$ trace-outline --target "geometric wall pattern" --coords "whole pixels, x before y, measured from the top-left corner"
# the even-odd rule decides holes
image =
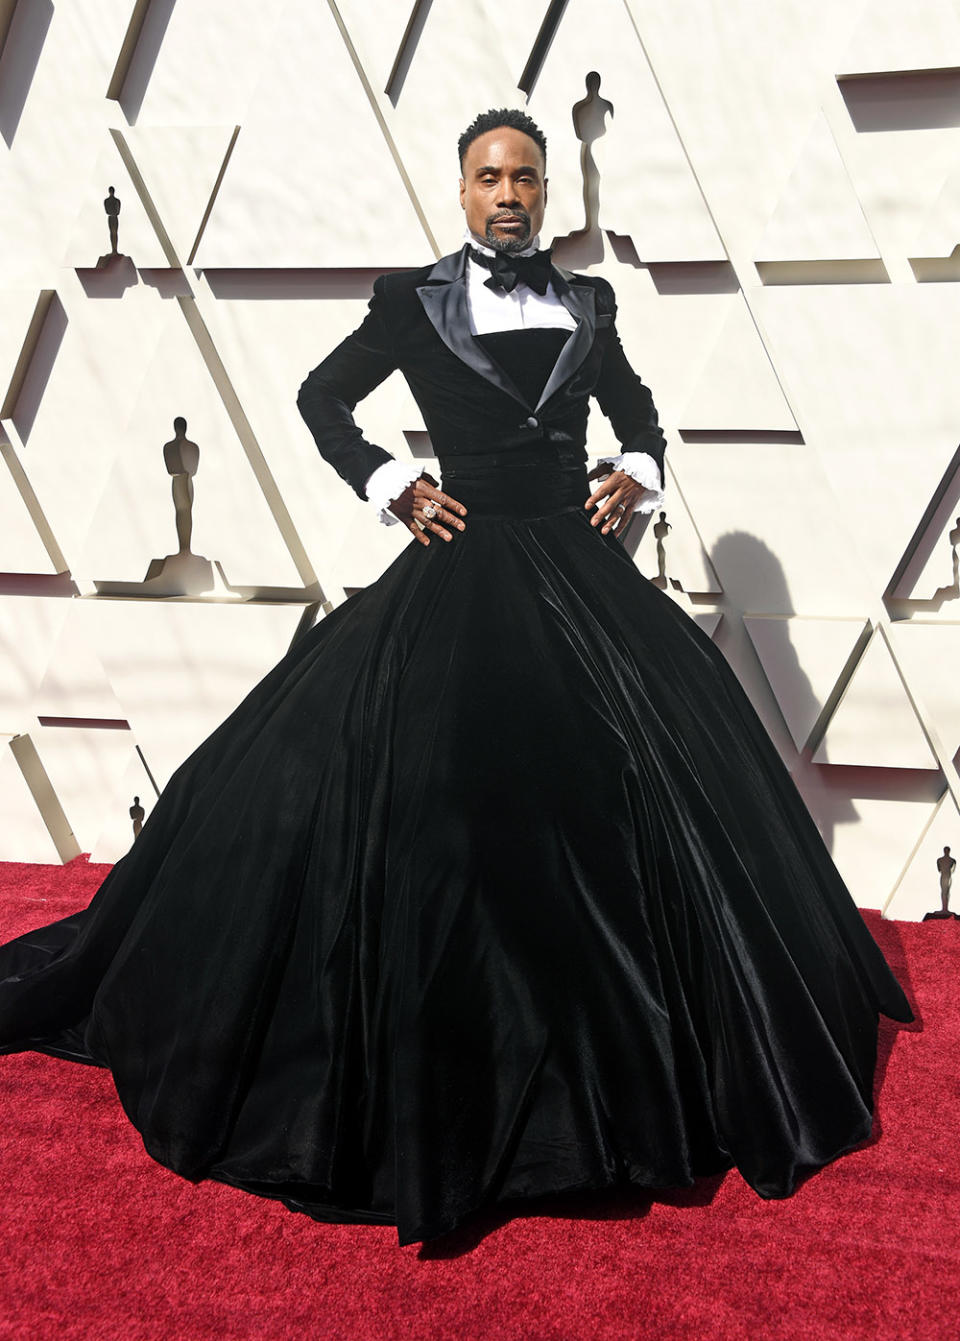
[[[460,247],[455,138],[479,109],[525,105],[548,134],[550,198],[543,235],[563,264],[604,274],[617,291],[622,342],[655,398],[669,443],[665,516],[635,521],[623,541],[637,566],[715,637],[756,705],[859,904],[914,919],[940,904],[936,860],[945,844],[960,850],[960,394],[956,369],[960,282],[960,0],[683,0],[275,0],[1,0],[0,30],[0,859],[59,861],[83,852],[112,861],[130,845],[134,796],[146,812],[174,768],[311,623],[377,576],[412,538],[402,527],[386,528],[318,456],[294,404],[302,377],[362,318],[374,278]],[[418,411],[397,375],[359,406],[357,418],[371,439],[437,470]],[[165,452],[195,450],[199,450],[189,551],[210,561],[186,596],[158,562],[179,548]],[[600,413],[591,419],[591,455],[614,445]],[[120,200],[115,249],[108,230],[109,201]]]

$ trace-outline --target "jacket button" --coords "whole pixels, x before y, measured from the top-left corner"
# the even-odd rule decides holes
[[[538,419],[534,416],[529,416],[526,421],[526,426],[532,429],[539,427],[539,423]]]

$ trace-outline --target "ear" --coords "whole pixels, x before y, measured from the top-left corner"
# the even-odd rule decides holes
[[[459,199],[461,208],[465,210],[465,197],[466,185],[465,181],[462,177],[459,181]]]
[[[545,176],[543,183],[543,188],[544,204],[546,207],[548,196],[548,180]]]

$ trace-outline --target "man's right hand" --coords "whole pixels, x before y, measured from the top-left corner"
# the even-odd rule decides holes
[[[432,476],[425,472],[389,504],[389,511],[408,527],[419,542],[425,545],[431,543],[427,531],[432,531],[447,541],[452,540],[452,534],[441,522],[445,522],[463,532],[465,524],[461,519],[467,512],[466,507],[446,493],[441,492]],[[423,508],[431,504],[438,509],[433,518],[424,516]]]

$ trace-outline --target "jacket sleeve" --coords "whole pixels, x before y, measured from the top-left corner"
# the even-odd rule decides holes
[[[384,281],[381,275],[375,283],[367,315],[361,325],[310,372],[299,388],[297,400],[298,409],[310,430],[321,454],[362,499],[366,500],[365,484],[379,466],[395,458],[383,448],[367,441],[354,420],[352,412],[357,403],[384,381],[398,367],[384,316]]]
[[[615,325],[616,303],[612,287],[602,280],[602,288],[598,288],[598,311],[610,313],[609,336],[594,394],[603,412],[609,420],[624,453],[636,452],[648,454],[660,469],[662,477],[666,439],[660,426],[652,394],[632,368],[623,350]]]

